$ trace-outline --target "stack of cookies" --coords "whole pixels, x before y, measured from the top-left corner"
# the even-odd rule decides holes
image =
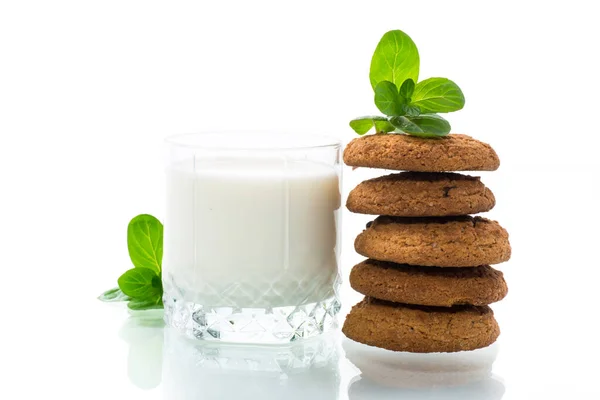
[[[465,135],[452,134],[440,139],[426,139],[401,134],[367,135],[354,140],[345,148],[344,161],[348,166],[377,168],[405,171],[361,182],[350,194],[347,201],[348,210],[357,213],[379,215],[355,240],[355,250],[368,259],[353,267],[350,276],[351,287],[367,297],[351,310],[342,329],[346,336],[358,342],[391,350],[415,352],[451,352],[478,349],[492,344],[501,333],[489,305],[505,297],[507,289],[503,274],[489,266],[509,260],[511,251],[507,232],[495,221],[469,215],[489,211],[495,204],[494,194],[476,177],[458,174],[452,171],[492,171],[499,167],[499,158],[490,146]]]

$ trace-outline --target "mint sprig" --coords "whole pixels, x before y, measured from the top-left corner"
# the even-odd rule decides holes
[[[464,107],[465,99],[461,89],[452,81],[446,78],[431,78],[418,82],[420,63],[419,53],[415,44],[410,37],[400,30],[394,30],[386,33],[379,42],[372,57],[370,71],[370,81],[374,91],[374,101],[376,106],[385,116],[374,116],[355,118],[350,123],[351,128],[361,136],[374,129],[377,134],[392,133],[403,133],[428,138],[446,136],[451,130],[450,123],[437,114],[458,111]]]
[[[101,301],[109,302],[122,301],[128,302],[128,307],[133,310],[143,310],[163,308],[162,297],[163,291],[162,282],[163,226],[161,222],[151,215],[141,214],[130,220],[127,231],[127,241],[130,258],[134,267],[120,276],[118,280],[118,288],[110,289],[98,297]]]

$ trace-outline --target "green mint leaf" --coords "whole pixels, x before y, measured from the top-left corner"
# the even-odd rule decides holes
[[[395,130],[395,127],[389,122],[390,121],[386,119],[384,120],[377,120],[375,121],[376,133],[386,133],[391,132]]]
[[[418,83],[413,91],[411,105],[418,106],[422,113],[443,113],[456,111],[462,109],[465,103],[465,98],[460,88],[451,80],[444,78],[429,78]]]
[[[128,308],[132,310],[142,310],[159,309],[163,308],[162,298],[160,297],[146,300],[132,299],[128,304]]]
[[[408,133],[412,131],[419,131],[420,129],[417,125],[411,122],[407,117],[403,116],[396,116],[391,118],[390,119],[390,123],[396,128],[402,132]]]
[[[395,30],[385,33],[377,46],[372,58],[370,68],[370,81],[374,90],[380,81],[389,81],[393,83],[399,88],[406,79],[412,79],[415,83],[418,79],[420,63],[419,54],[416,46],[410,37],[400,30]]]
[[[415,88],[415,84],[413,80],[409,78],[404,81],[401,86],[399,90],[399,93],[403,98],[407,104],[411,102],[411,97],[413,94]]]
[[[163,226],[158,219],[150,215],[143,214],[137,216],[130,221],[127,232],[127,243],[130,257],[133,264],[136,268],[144,268],[152,270],[158,274],[161,272],[162,259],[163,253]]]
[[[363,116],[365,117],[356,118],[350,121],[350,126],[354,131],[360,135],[367,133],[371,129],[375,127],[375,121],[386,121],[387,123],[387,118],[379,116]]]
[[[445,136],[450,132],[451,128],[450,124],[443,118],[434,114],[424,114],[414,117],[406,117],[402,116],[391,118],[390,121],[396,128],[408,134],[428,138]]]
[[[420,109],[418,106],[408,105],[403,105],[402,107],[403,111],[403,115],[407,116],[408,117],[412,117],[420,115]]]
[[[122,292],[120,288],[117,287],[109,290],[101,294],[98,298],[100,300],[106,302],[110,302],[129,301],[130,297],[126,295]]]
[[[449,134],[451,130],[451,126],[449,122],[442,117],[438,115],[434,114],[422,114],[415,117],[409,117],[410,121],[418,126],[423,132],[423,134],[438,136],[445,136]]]
[[[376,85],[374,98],[375,104],[380,111],[386,115],[391,116],[396,116],[403,115],[403,109],[402,107],[405,103],[405,99],[401,97],[395,84],[389,81],[381,81]]]
[[[162,295],[163,289],[161,279],[153,270],[145,268],[135,268],[127,271],[118,279],[119,288],[129,297],[140,300],[152,299]]]
[[[357,118],[350,121],[350,126],[354,131],[360,135],[363,135],[373,128],[375,127],[376,133],[385,133],[393,131],[395,128],[391,124],[386,117],[378,116],[367,116],[363,117]]]

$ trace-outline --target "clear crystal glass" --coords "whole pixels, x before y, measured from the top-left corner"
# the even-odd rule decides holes
[[[253,133],[206,133],[175,136],[167,140],[167,211],[165,216],[163,274],[165,322],[191,337],[204,340],[256,343],[283,343],[318,335],[336,327],[336,315],[340,308],[338,289],[340,280],[338,272],[341,165],[339,140],[318,136]]]

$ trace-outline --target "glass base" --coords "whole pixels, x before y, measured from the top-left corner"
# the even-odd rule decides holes
[[[172,328],[166,328],[164,340],[162,386],[169,399],[189,400],[202,399],[236,399],[286,400],[339,399],[340,375],[338,364],[340,354],[338,333],[326,334],[314,338],[281,345],[257,345],[231,344],[188,339]]]
[[[337,328],[337,315],[340,309],[340,303],[336,295],[323,301],[295,306],[260,308],[215,307],[197,304],[178,297],[166,291],[163,298],[165,311],[165,323],[173,327],[189,337],[202,340],[241,343],[279,344],[292,342],[305,338],[314,337]]]

